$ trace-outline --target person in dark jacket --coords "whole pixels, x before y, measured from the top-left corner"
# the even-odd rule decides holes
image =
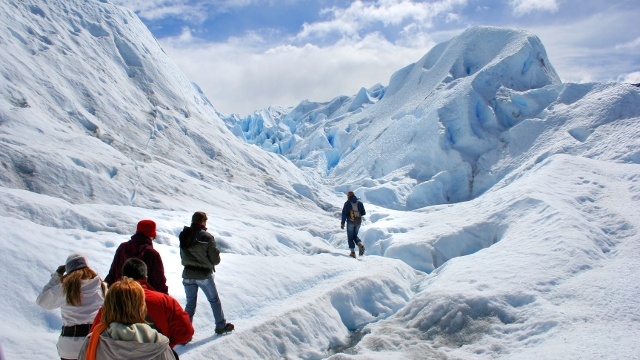
[[[144,290],[148,319],[146,319],[149,324],[159,332],[169,338],[169,343],[172,350],[176,345],[185,344],[190,341],[194,333],[189,316],[175,299],[168,295],[155,291],[147,282],[147,266],[141,259],[131,258],[124,263],[122,270],[122,276],[130,278],[138,282]],[[92,328],[95,328],[102,321],[102,309],[101,307],[93,322]]]
[[[191,227],[185,227],[179,236],[180,242],[180,255],[184,268],[182,276],[187,300],[185,310],[189,315],[191,322],[195,313],[198,289],[202,289],[210,304],[216,323],[215,333],[222,334],[234,330],[234,325],[226,321],[214,280],[215,265],[220,264],[220,252],[216,245],[214,237],[206,229],[207,215],[203,212],[195,212],[192,217]]]
[[[122,276],[121,272],[124,264],[129,258],[136,258],[141,260],[147,265],[148,271],[148,283],[157,291],[168,295],[168,287],[166,284],[166,279],[162,260],[159,254],[153,247],[153,240],[156,236],[156,224],[151,220],[142,220],[138,223],[136,232],[129,241],[121,244],[118,248],[115,254],[109,273],[105,279],[105,281],[109,286],[120,279]]]
[[[367,215],[363,205],[351,190],[347,193],[348,201],[343,205],[341,227],[343,230],[345,226],[345,221],[347,224],[347,234],[348,244],[350,251],[350,256],[356,259],[355,250],[355,246],[357,245],[359,249],[359,254],[360,256],[364,255],[365,248],[362,242],[357,236],[361,225],[362,216]]]

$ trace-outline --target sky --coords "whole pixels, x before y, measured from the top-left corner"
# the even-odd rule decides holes
[[[640,0],[450,0],[417,1],[411,0],[346,1],[340,0],[213,0],[110,0],[115,4],[133,9],[185,74],[200,86],[218,111],[224,114],[236,113],[243,117],[269,105],[294,106],[304,99],[321,102],[342,95],[354,95],[362,87],[368,88],[378,83],[386,85],[394,72],[420,59],[433,45],[447,40],[472,26],[482,25],[526,29],[537,35],[546,47],[549,58],[564,82],[614,81],[640,83],[640,27],[636,25],[640,17]]]

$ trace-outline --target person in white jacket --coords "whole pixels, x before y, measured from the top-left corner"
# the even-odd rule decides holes
[[[88,267],[86,258],[80,254],[70,254],[64,265],[59,266],[55,273],[53,273],[49,282],[43,289],[37,298],[36,303],[41,307],[48,310],[61,308],[61,315],[63,324],[62,331],[57,343],[58,355],[64,360],[77,359],[85,337],[89,332],[93,321],[104,301],[105,291],[105,285],[94,270]]]

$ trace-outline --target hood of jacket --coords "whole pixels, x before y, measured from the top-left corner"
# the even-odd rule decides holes
[[[134,234],[129,242],[125,243],[124,252],[126,258],[132,258],[130,257],[140,258],[148,251],[153,249],[153,243],[151,239],[140,233]]]
[[[166,351],[171,351],[169,347],[169,339],[146,324],[138,324],[126,325],[118,323],[111,323],[109,327],[101,334],[98,350],[108,359],[125,359],[138,360],[151,359],[159,356]]]
[[[91,296],[95,293],[99,293],[102,294],[102,286],[101,288],[102,281],[100,277],[96,276],[95,278],[89,279],[81,280],[81,292],[83,296]]]
[[[356,203],[358,200],[359,199],[355,196],[352,196],[348,198],[348,202],[349,201],[353,203]]]
[[[63,320],[63,325],[66,326],[81,324],[91,323],[95,317],[104,300],[104,296],[101,285],[103,283],[99,277],[95,277],[94,279],[81,280],[82,306],[73,306],[66,303],[66,295],[63,294],[62,289],[60,295],[65,304],[61,306],[61,316]]]

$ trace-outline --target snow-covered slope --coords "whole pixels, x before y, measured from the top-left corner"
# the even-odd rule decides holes
[[[640,88],[621,84],[561,84],[538,38],[525,31],[478,27],[433,48],[424,58],[394,74],[388,87],[376,86],[324,103],[304,101],[294,108],[270,107],[244,119],[219,115],[200,90],[181,73],[132,11],[95,0],[6,1],[0,1],[0,225],[0,340],[9,358],[56,359],[55,343],[61,323],[59,312],[39,309],[33,301],[50,274],[73,250],[86,253],[92,266],[105,276],[117,244],[128,239],[139,219],[150,218],[159,223],[156,245],[164,260],[170,293],[185,305],[176,237],[194,210],[205,210],[223,255],[216,279],[226,316],[238,327],[232,335],[219,338],[213,334],[213,319],[203,296],[193,323],[197,331],[190,345],[176,347],[182,359],[220,359],[330,358],[635,358],[638,349],[640,277],[638,224],[640,220]],[[368,213],[361,232],[368,253],[360,262],[347,257],[345,233],[339,230],[338,212],[343,200],[333,192],[353,189],[363,198]]]
[[[0,111],[2,130],[2,170],[0,181],[6,187],[19,188],[58,197],[76,203],[100,203],[158,208],[181,208],[178,201],[167,201],[166,196],[174,199],[198,197],[205,203],[218,191],[239,194],[254,201],[274,195],[281,187],[296,195],[289,182],[314,187],[302,173],[278,156],[258,153],[239,141],[228,131],[203,93],[185,77],[163,51],[151,34],[132,11],[95,1],[65,1],[35,2],[31,5],[10,1],[2,3],[2,77]],[[261,181],[266,184],[258,193],[243,191],[240,187]]]

